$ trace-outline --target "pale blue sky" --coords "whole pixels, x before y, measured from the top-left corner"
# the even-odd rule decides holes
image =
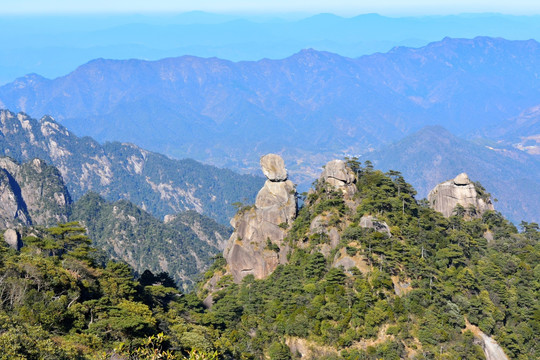
[[[280,13],[291,12],[312,13],[329,12],[341,15],[354,15],[364,13],[375,12],[385,15],[413,15],[452,14],[472,12],[495,12],[524,15],[540,14],[540,0],[443,0],[304,0],[158,0],[0,0],[0,14],[38,14],[71,13],[136,13],[159,12],[183,12],[197,10],[212,12],[241,13]]]

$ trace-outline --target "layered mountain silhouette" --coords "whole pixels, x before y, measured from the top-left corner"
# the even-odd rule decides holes
[[[190,157],[216,165],[256,173],[260,154],[277,151],[290,165],[291,177],[298,183],[311,182],[325,162],[334,157],[364,154],[370,150],[381,148],[427,126],[441,124],[453,134],[490,147],[502,154],[507,151],[526,167],[533,169],[520,178],[531,188],[538,177],[532,157],[521,158],[515,148],[534,154],[538,127],[537,109],[540,104],[540,84],[537,70],[540,66],[540,44],[535,41],[511,41],[498,38],[479,37],[471,40],[447,38],[418,49],[399,47],[385,54],[379,53],[354,59],[326,52],[304,50],[286,59],[234,62],[218,59],[187,56],[156,61],[130,60],[123,61],[99,59],[87,63],[68,75],[52,80],[31,74],[0,88],[0,105],[27,112],[32,115],[52,114],[56,120],[79,135],[90,135],[101,141],[116,140],[133,142],[140,146],[176,157]],[[513,180],[513,163],[507,155],[495,167],[505,170],[506,177]],[[506,214],[513,219],[530,216],[529,209],[526,213]],[[447,180],[441,171],[441,178],[428,180],[434,182]],[[515,197],[529,199],[528,194]],[[444,174],[456,173],[446,169]]]
[[[540,66],[540,44],[535,41],[511,41],[483,37],[470,40],[448,38],[419,49],[397,48],[385,54],[376,54],[355,59],[313,50],[304,50],[286,59],[236,63],[215,58],[206,59],[188,56],[157,61],[130,60],[122,61],[99,59],[84,65],[68,75],[52,80],[30,75],[0,88],[0,105],[35,116],[49,114],[79,135],[89,135],[100,141],[112,140],[129,141],[154,151],[158,151],[177,157],[188,157],[230,167],[256,169],[257,158],[263,153],[282,148],[284,157],[304,158],[345,153],[361,153],[367,148],[397,140],[427,125],[441,124],[459,136],[489,135],[492,128],[539,104],[540,86],[537,70]]]
[[[0,16],[0,41],[3,46],[0,56],[0,85],[26,74],[36,72],[49,77],[59,76],[92,59],[99,58],[129,59],[134,58],[154,60],[162,58],[187,54],[205,57],[217,57],[235,61],[268,58],[283,58],[304,48],[314,48],[353,57],[389,50],[395,46],[421,46],[448,36],[459,38],[472,38],[480,35],[519,39],[540,38],[540,16],[516,16],[497,14],[466,14],[446,16],[387,17],[376,14],[364,14],[348,18],[327,14],[319,14],[306,18],[294,17],[278,18],[274,15],[252,15],[212,14],[200,12],[192,12],[181,14],[130,15],[122,14],[94,14],[54,16]]]

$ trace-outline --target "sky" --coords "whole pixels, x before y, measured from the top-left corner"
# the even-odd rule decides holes
[[[536,0],[380,0],[196,0],[48,0],[0,0],[0,14],[12,14],[27,15],[79,13],[117,13],[184,12],[197,10],[221,13],[282,13],[293,12],[312,13],[329,12],[341,15],[354,15],[374,12],[385,15],[437,15],[466,13],[489,12],[524,15],[540,14],[540,1]]]

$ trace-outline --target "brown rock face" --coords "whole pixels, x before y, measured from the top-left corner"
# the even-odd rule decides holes
[[[338,190],[340,190],[349,198],[353,196],[356,191],[356,187],[354,183],[356,179],[354,174],[346,165],[344,161],[340,160],[332,160],[326,164],[324,170],[321,175],[320,180],[332,186]]]
[[[270,154],[261,158],[261,166],[268,179],[263,187],[259,192],[254,206],[239,212],[231,221],[235,230],[228,242],[223,255],[227,261],[230,272],[233,276],[235,282],[240,282],[245,276],[252,274],[258,279],[264,278],[274,271],[278,264],[286,263],[286,258],[289,248],[283,241],[286,234],[284,227],[292,222],[296,216],[297,208],[296,193],[294,185],[290,180],[286,180],[286,171],[281,156]]]
[[[459,204],[467,209],[471,206],[475,208],[477,214],[480,215],[488,210],[495,210],[490,199],[483,199],[479,197],[475,187],[466,174],[462,173],[455,178],[442,183],[436,186],[428,195],[428,200],[431,208],[442,213],[445,217],[449,217],[453,215],[455,207]]]

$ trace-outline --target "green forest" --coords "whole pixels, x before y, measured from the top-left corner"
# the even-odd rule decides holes
[[[287,224],[288,264],[280,265],[267,279],[257,280],[248,274],[239,285],[233,282],[223,256],[216,257],[213,266],[201,276],[196,289],[188,293],[180,292],[169,274],[146,271],[139,276],[126,264],[108,260],[104,252],[92,248],[83,228],[76,223],[25,230],[24,247],[17,252],[0,241],[0,359],[299,359],[302,352],[314,359],[485,359],[484,353],[475,336],[479,330],[496,340],[511,359],[540,359],[540,234],[538,224],[522,222],[518,228],[494,211],[477,214],[473,208],[457,208],[454,216],[446,218],[428,207],[426,200],[415,200],[415,191],[397,171],[376,171],[368,161],[363,166],[355,159],[348,159],[348,164],[355,174],[357,191],[352,202],[344,200],[342,192],[315,181],[312,191],[300,195],[304,202],[294,223]],[[325,232],[313,233],[309,225],[318,215],[326,220],[327,227],[337,229],[341,242],[328,253],[322,250],[331,241]],[[390,233],[362,227],[358,223],[365,214],[389,225]],[[219,279],[212,293],[213,305],[208,309],[201,303],[209,294],[208,280]],[[353,259],[359,265],[348,268],[333,266],[338,258]]]

